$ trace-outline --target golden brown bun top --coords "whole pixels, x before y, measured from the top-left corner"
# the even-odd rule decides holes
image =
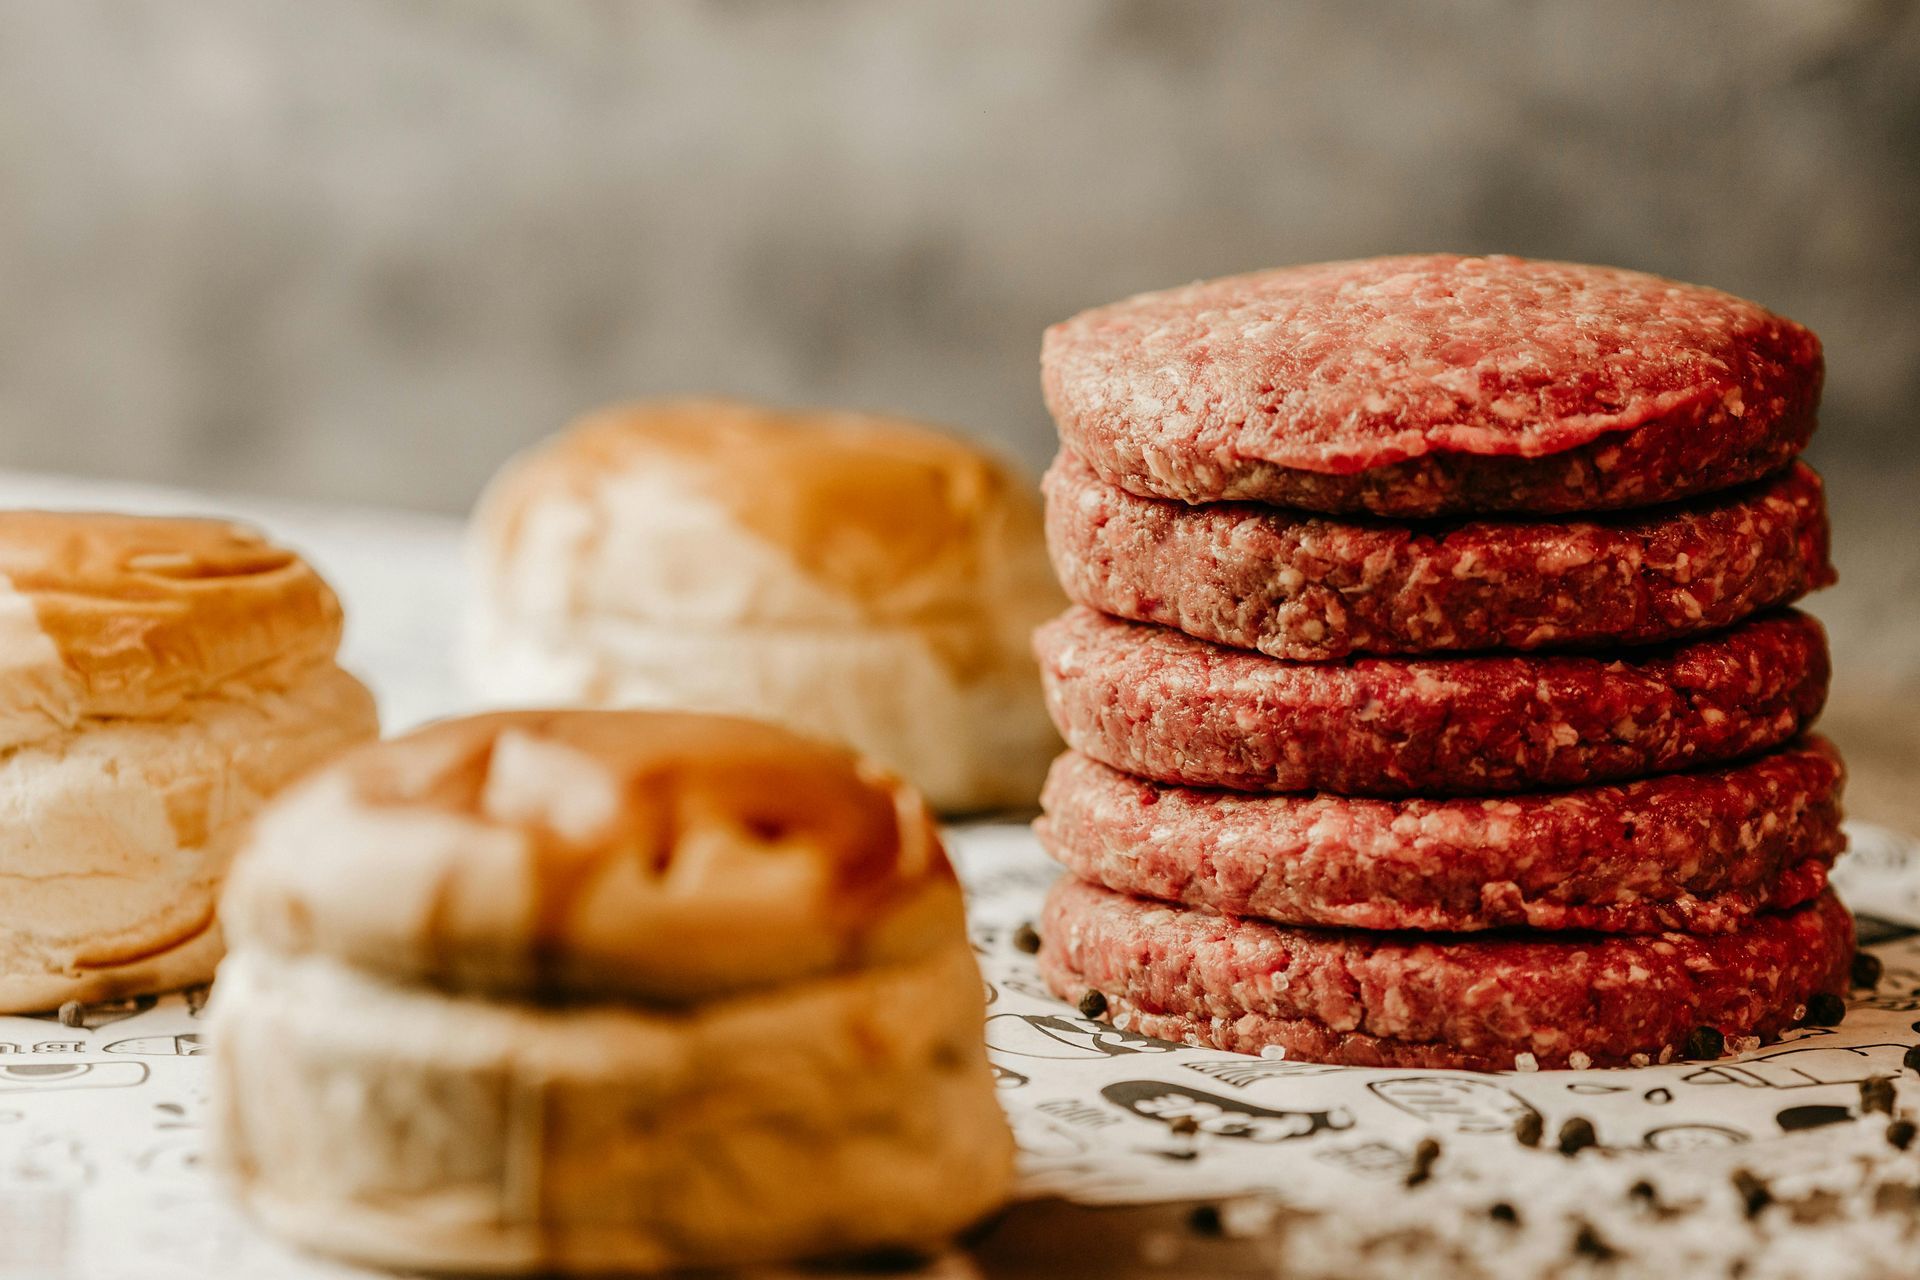
[[[222,913],[233,944],[326,954],[403,979],[507,994],[632,997],[676,1004],[914,956],[961,937],[960,895],[935,827],[917,793],[841,749],[756,722],[725,717],[645,712],[538,711],[502,713],[449,721],[353,751],[299,785],[264,814],[235,871]]]
[[[484,499],[479,517],[482,541],[496,561],[519,553],[532,513],[544,504],[570,501],[590,509],[603,502],[607,480],[648,470],[669,472],[690,497],[714,505],[739,529],[775,549],[821,590],[889,618],[921,618],[974,610],[1001,590],[1008,546],[1039,550],[1043,533],[1034,487],[995,456],[922,424],[876,415],[834,411],[777,409],[724,399],[684,399],[615,407],[590,415],[557,437],[507,465]],[[669,521],[655,502],[636,500],[607,512],[599,526]],[[622,554],[590,544],[574,555]],[[736,565],[716,564],[715,573],[742,572]],[[645,612],[651,602],[633,602],[629,612]]]
[[[0,742],[10,746],[37,736],[32,722],[64,725],[90,717],[161,717],[189,698],[235,681],[257,682],[331,658],[340,640],[342,616],[335,594],[304,560],[251,528],[219,520],[0,510],[0,733]]]

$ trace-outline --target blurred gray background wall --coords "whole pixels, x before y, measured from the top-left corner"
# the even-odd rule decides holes
[[[1830,390],[1815,456],[1831,476],[1844,584],[1816,607],[1833,622],[1841,678],[1832,723],[1874,752],[1880,794],[1920,805],[1920,444],[1920,5],[1899,0],[1333,0],[1182,3],[1169,0],[612,0],[548,4],[514,0],[0,0],[0,466],[100,474],[271,494],[461,511],[503,457],[597,401],[705,389],[902,411],[957,425],[1040,465],[1050,450],[1035,368],[1042,326],[1130,292],[1263,265],[1422,248],[1515,252],[1631,265],[1748,294],[1814,326],[1829,344]]]
[[[1821,457],[1920,468],[1908,407],[1920,399],[1920,4],[1858,2],[1524,3],[691,0],[542,4],[513,0],[192,0],[11,0],[0,8],[0,466],[108,473],[274,493],[462,509],[501,457],[597,400],[705,388],[906,411],[979,432],[1038,465],[1049,450],[1034,368],[1040,328],[1083,306],[1201,276],[1296,261],[1430,247],[1517,252],[1632,265],[1752,295],[1819,329],[1833,361]]]

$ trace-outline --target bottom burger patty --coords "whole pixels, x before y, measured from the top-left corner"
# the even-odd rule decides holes
[[[1716,935],[1417,935],[1289,927],[1139,899],[1065,876],[1050,892],[1040,921],[1042,974],[1056,995],[1094,1009],[1123,1029],[1168,1040],[1251,1054],[1275,1046],[1294,1059],[1355,1065],[1487,1070],[1634,1065],[1673,1059],[1696,1028],[1710,1027],[1729,1040],[1775,1037],[1802,1018],[1813,995],[1844,993],[1854,947],[1853,918],[1831,893],[1793,910],[1759,915],[1741,932]]]

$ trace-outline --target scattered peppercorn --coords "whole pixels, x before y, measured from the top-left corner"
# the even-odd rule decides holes
[[[1411,1166],[1406,1176],[1405,1185],[1409,1187],[1419,1186],[1430,1178],[1433,1166],[1441,1155],[1441,1146],[1437,1140],[1431,1137],[1425,1137],[1417,1144],[1412,1157]]]
[[[1851,977],[1852,985],[1857,988],[1877,988],[1884,974],[1884,965],[1878,957],[1869,952],[1863,950],[1857,951],[1853,959]]]
[[[1657,1188],[1647,1179],[1642,1179],[1635,1182],[1629,1189],[1629,1196],[1634,1200],[1647,1203],[1654,1203],[1658,1197]]]
[[[1844,1001],[1830,993],[1821,992],[1811,996],[1807,1003],[1806,1024],[1816,1026],[1836,1026],[1841,1024],[1846,1015],[1846,1007]]]
[[[1725,1050],[1725,1037],[1717,1028],[1702,1025],[1695,1028],[1689,1033],[1684,1046],[1684,1056],[1690,1060],[1713,1060],[1722,1057]]]
[[[1916,1072],[1920,1072],[1920,1044],[1907,1049],[1902,1060],[1905,1067]]]
[[[1106,1013],[1109,1004],[1104,994],[1096,990],[1088,990],[1079,1001],[1077,1007],[1081,1014],[1089,1018],[1097,1018]]]
[[[1169,1122],[1169,1129],[1174,1135],[1188,1137],[1197,1135],[1201,1129],[1198,1122],[1193,1116],[1178,1116]]]
[[[1744,1211],[1748,1218],[1755,1218],[1773,1201],[1772,1193],[1765,1183],[1747,1169],[1737,1169],[1730,1177],[1734,1188],[1741,1199]]]
[[[78,1001],[71,1000],[60,1005],[57,1013],[59,1024],[69,1028],[79,1028],[85,1026],[85,1007]]]
[[[1224,1235],[1224,1223],[1219,1207],[1211,1204],[1196,1206],[1190,1213],[1188,1219],[1189,1229],[1195,1234],[1208,1237],[1218,1237]]]
[[[1559,1150],[1563,1155],[1572,1156],[1583,1150],[1597,1145],[1597,1135],[1591,1122],[1581,1117],[1574,1117],[1567,1120],[1560,1128],[1557,1141]]]
[[[1519,1117],[1514,1126],[1514,1136],[1521,1145],[1532,1148],[1539,1145],[1544,1135],[1544,1122],[1542,1116],[1536,1111],[1528,1110]]]
[[[1031,923],[1022,923],[1015,931],[1012,937],[1012,943],[1018,951],[1028,954],[1036,954],[1041,948],[1041,938]]]
[[[1573,1243],[1574,1250],[1577,1254],[1603,1262],[1609,1261],[1617,1256],[1617,1251],[1606,1242],[1589,1223],[1582,1222],[1578,1230]]]
[[[1907,1150],[1912,1144],[1916,1136],[1916,1124],[1911,1120],[1902,1118],[1894,1120],[1888,1125],[1885,1136],[1890,1145],[1902,1151]]]
[[[1860,1107],[1862,1115],[1876,1113],[1892,1116],[1895,1098],[1895,1091],[1892,1077],[1876,1075],[1868,1078],[1860,1083]]]
[[[1489,1216],[1494,1220],[1512,1226],[1517,1226],[1519,1222],[1519,1214],[1513,1205],[1507,1202],[1501,1201],[1491,1205],[1488,1210]]]

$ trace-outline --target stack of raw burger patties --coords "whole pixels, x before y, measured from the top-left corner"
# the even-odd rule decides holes
[[[1824,363],[1814,334],[1746,300],[1633,272],[1500,257],[1415,256],[1290,268],[1145,295],[1076,316],[1045,335],[1044,387],[1065,446],[1045,482],[1054,565],[1076,606],[1036,636],[1052,714],[1072,749],[1052,770],[1037,831],[1067,869],[1038,922],[1046,981],[1089,1016],[1168,1040],[1335,1063],[1501,1070],[1646,1064],[1751,1047],[1800,1022],[1837,1022],[1854,952],[1853,921],[1825,885],[1840,836],[1840,761],[1807,727],[1823,704],[1830,667],[1822,629],[1788,603],[1833,581],[1821,480],[1796,458],[1813,429]]]

